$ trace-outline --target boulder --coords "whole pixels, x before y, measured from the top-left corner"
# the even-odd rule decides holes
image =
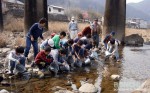
[[[92,84],[87,83],[83,84],[79,89],[79,92],[88,93],[97,93],[98,92],[98,88],[97,88]]]
[[[139,88],[132,92],[133,93],[150,93],[150,79],[149,79],[145,81]]]
[[[144,40],[142,37],[137,34],[133,34],[129,36],[126,36],[125,39],[125,45],[130,46],[143,46]]]

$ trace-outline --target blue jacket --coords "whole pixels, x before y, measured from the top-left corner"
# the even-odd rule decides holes
[[[31,28],[30,27],[28,34],[27,32],[27,37],[32,38],[30,36],[32,35],[35,41],[36,40],[37,40],[39,36],[42,40],[43,38],[43,34],[42,36],[43,30],[43,28],[39,28],[39,23],[34,23],[36,24],[33,24]]]

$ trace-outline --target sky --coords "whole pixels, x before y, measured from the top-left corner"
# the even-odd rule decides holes
[[[144,1],[142,0],[127,0],[127,3],[137,3],[141,1]]]

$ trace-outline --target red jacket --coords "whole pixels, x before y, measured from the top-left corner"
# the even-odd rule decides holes
[[[88,34],[92,35],[91,34],[91,30],[90,26],[88,26],[84,28],[82,32],[82,35],[85,36]]]
[[[51,55],[47,55],[43,52],[45,51],[40,51],[37,55],[35,59],[35,63],[38,64],[41,62],[45,62],[49,63],[53,62],[53,57]]]

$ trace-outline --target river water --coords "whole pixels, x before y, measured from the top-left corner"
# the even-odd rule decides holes
[[[98,86],[98,93],[131,93],[141,85],[146,79],[150,78],[150,60],[150,46],[146,45],[142,46],[144,47],[126,47],[122,48],[120,53],[121,55],[122,61],[118,63],[109,60],[104,62],[104,58],[102,57],[101,56],[100,61],[95,62],[90,66],[84,68],[76,69],[75,71],[71,72],[68,74],[60,74],[58,78],[50,77],[48,77],[44,79],[40,79],[34,78],[27,82],[27,81],[12,80],[11,82],[13,82],[13,86],[0,86],[0,89],[6,89],[15,93],[52,93],[54,92],[52,88],[52,87],[57,86],[59,86],[65,88],[69,90],[76,90],[80,87],[82,82],[88,82],[94,84],[97,88]],[[121,79],[118,81],[114,81],[109,77],[113,74],[116,74],[121,76]],[[102,64],[104,64],[103,66],[102,68]],[[71,85],[70,83],[71,81]]]

